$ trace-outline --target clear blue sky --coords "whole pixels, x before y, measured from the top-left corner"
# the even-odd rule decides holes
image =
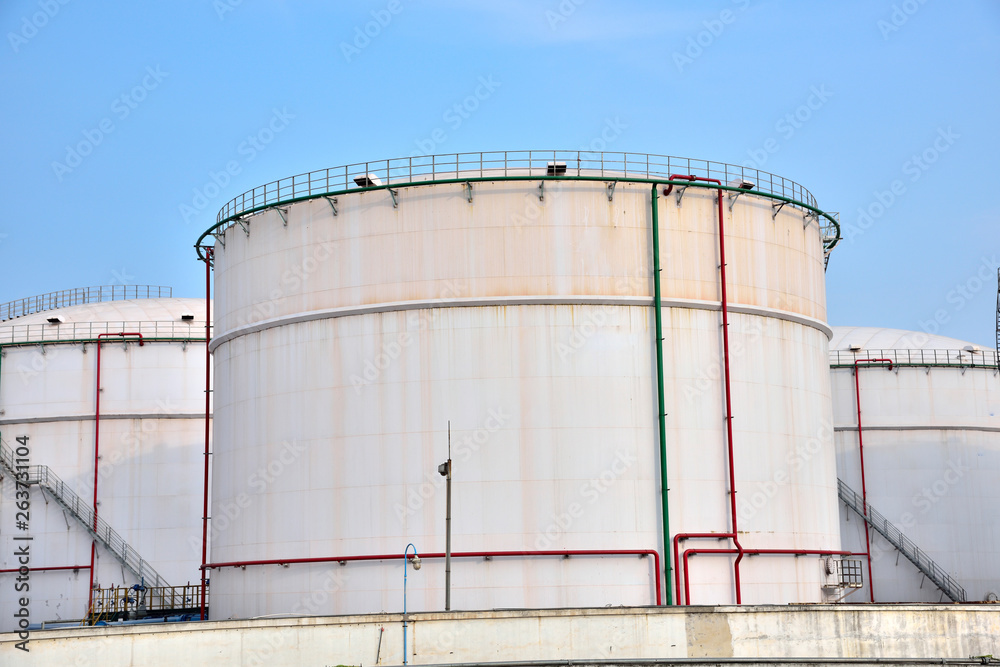
[[[4,39],[0,49],[3,217],[0,221],[1,301],[77,286],[122,283],[172,285],[177,295],[202,295],[203,269],[191,246],[227,200],[257,185],[308,170],[424,152],[594,148],[605,133],[607,150],[658,153],[756,165],[804,184],[826,211],[840,211],[847,237],[833,254],[827,276],[830,323],[919,329],[938,316],[940,333],[992,346],[997,285],[1000,127],[1000,1],[880,0],[825,2],[726,0],[699,3],[582,0],[302,2],[208,0],[153,3],[70,0],[3,0],[0,10]],[[234,160],[240,169],[223,188],[205,187]],[[452,108],[478,91],[482,99],[474,111],[459,116]],[[279,130],[256,148],[246,140],[271,124]]]

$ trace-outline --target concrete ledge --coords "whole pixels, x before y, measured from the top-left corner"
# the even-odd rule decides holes
[[[652,607],[411,613],[408,617],[408,663],[414,665],[454,665],[496,663],[540,666],[557,664],[644,665],[672,663],[752,665],[779,662],[786,665],[847,664],[984,664],[969,656],[1000,655],[1000,605],[805,605],[789,606]],[[142,665],[152,667],[181,664],[272,665],[397,665],[402,663],[402,614],[376,614],[359,616],[270,618],[35,631],[29,636],[29,654],[16,649],[17,634],[0,634],[0,661],[5,665],[74,664],[84,655],[86,664]]]

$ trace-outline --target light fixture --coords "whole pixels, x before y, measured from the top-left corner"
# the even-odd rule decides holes
[[[564,175],[566,172],[566,162],[547,162],[547,168],[546,175],[550,176],[559,175]]]
[[[354,182],[360,187],[365,187],[380,186],[383,184],[376,174],[368,173],[367,174],[354,177]]]
[[[407,607],[407,562],[412,563],[414,570],[419,570],[421,566],[421,560],[414,545],[410,542],[404,550],[403,558],[404,562],[403,608],[403,664],[408,665],[407,642],[407,628],[408,624]],[[408,555],[411,547],[413,551],[413,556],[411,560]]]
[[[742,190],[751,190],[755,188],[755,183],[751,181],[740,178],[736,178],[729,182],[727,186],[738,188]]]
[[[193,321],[195,316],[191,313],[182,313],[181,316],[181,320],[186,321]]]
[[[858,352],[863,348],[859,345],[855,344],[851,344],[848,349],[853,352]]]
[[[48,323],[53,325],[57,325],[61,324],[65,322],[64,318],[60,316],[54,316],[46,319]]]

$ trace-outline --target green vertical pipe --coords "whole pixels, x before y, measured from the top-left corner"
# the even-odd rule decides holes
[[[671,569],[670,552],[671,537],[669,525],[668,487],[665,421],[665,409],[662,342],[662,312],[660,272],[658,204],[658,185],[654,183],[651,189],[652,233],[652,245],[654,288],[655,349],[656,353],[659,448],[660,464],[665,574],[666,604],[673,605],[671,585]]]

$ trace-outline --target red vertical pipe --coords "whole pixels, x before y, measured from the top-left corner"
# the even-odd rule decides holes
[[[94,466],[93,499],[93,530],[97,532],[98,498],[99,461],[100,402],[101,394],[101,338],[108,337],[119,337],[123,339],[127,336],[136,336],[139,340],[139,345],[143,346],[143,338],[141,333],[133,332],[120,332],[115,334],[110,333],[98,334],[96,338],[97,353],[95,427]],[[87,609],[89,614],[92,602],[92,598],[96,549],[96,542],[92,541],[90,569],[90,588],[88,594],[88,602]]]
[[[874,595],[870,546],[870,528],[867,523],[867,500],[862,429],[859,375],[859,364],[888,363],[888,369],[892,370],[892,361],[888,359],[855,359],[855,371],[859,449],[863,505],[863,509],[866,520],[865,528],[866,548],[866,554],[868,566],[870,597],[870,602],[875,603]]]
[[[212,259],[214,252],[214,248],[205,248],[206,282],[206,330],[205,411],[204,473],[203,486],[203,528],[201,560],[202,564],[200,620],[206,620],[206,594],[207,572],[205,566],[207,562],[208,522],[209,513],[208,508],[209,463],[210,448],[211,372],[211,357],[209,346],[211,335],[211,273]]]
[[[724,361],[724,383],[725,389],[727,438],[730,492],[730,506],[732,530],[732,539],[738,553],[734,563],[734,579],[736,604],[741,604],[740,563],[745,553],[738,539],[734,457],[731,400],[730,361],[728,331],[728,307],[725,250],[725,235],[722,182],[716,179],[691,175],[671,175],[670,180],[680,180],[714,182],[720,186],[717,190],[718,228],[720,265],[721,301]],[[664,194],[668,195],[672,188],[672,183]]]

